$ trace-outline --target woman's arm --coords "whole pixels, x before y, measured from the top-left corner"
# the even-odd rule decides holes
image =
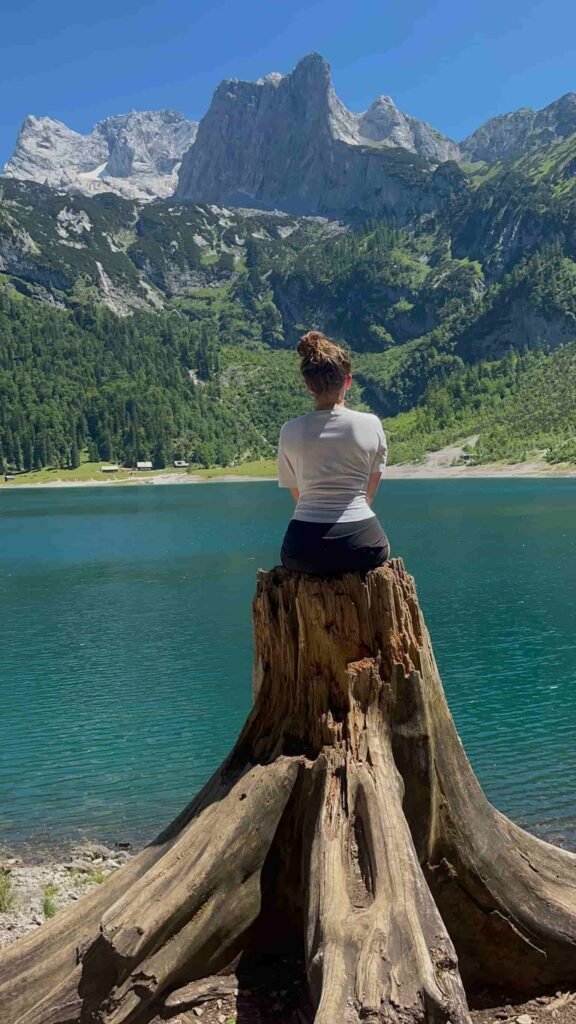
[[[379,486],[382,475],[381,471],[370,473],[367,491],[367,501],[370,506]]]
[[[376,418],[378,443],[377,448],[372,464],[372,472],[370,473],[367,490],[367,501],[370,506],[377,492],[382,475],[386,467],[387,461],[387,443],[381,421]]]
[[[284,426],[280,434],[278,453],[278,480],[279,486],[289,489],[295,501],[299,500],[299,490],[296,485],[297,481],[295,471],[287,452],[284,443]]]

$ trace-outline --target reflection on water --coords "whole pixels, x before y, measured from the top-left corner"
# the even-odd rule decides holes
[[[191,797],[229,749],[250,705],[251,605],[256,569],[274,564],[291,500],[272,483],[195,486],[19,491],[0,494],[0,688],[1,694],[0,843],[55,843],[81,834],[111,841],[150,839]],[[394,548],[415,576],[450,703],[467,752],[490,798],[505,812],[535,831],[574,843],[576,816],[576,650],[573,639],[576,586],[576,480],[390,481],[376,501]]]

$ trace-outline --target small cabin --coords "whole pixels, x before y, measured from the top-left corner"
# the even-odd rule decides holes
[[[102,473],[107,473],[118,472],[120,468],[117,464],[111,464],[109,465],[102,465],[100,468]]]
[[[136,466],[137,471],[149,471],[153,469],[153,465],[151,461],[137,461]]]
[[[188,468],[190,464],[189,463],[188,461],[182,460],[174,460],[173,465],[176,468]]]
[[[15,479],[15,475],[11,473],[5,473],[4,478],[5,482],[9,482],[14,480]]]

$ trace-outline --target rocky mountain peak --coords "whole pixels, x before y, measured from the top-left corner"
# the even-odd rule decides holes
[[[192,145],[198,125],[172,110],[150,112],[131,112],[110,117],[100,122],[86,135],[74,131],[61,122],[48,117],[27,116],[20,129],[14,154],[3,169],[4,176],[46,184],[60,190],[75,191],[90,195],[105,191],[112,191],[128,197],[149,199],[173,194],[176,183],[176,175],[183,153]]]
[[[333,211],[364,203],[362,193],[354,193],[364,173],[359,166],[371,159],[365,150],[404,149],[415,155],[422,155],[435,164],[458,157],[458,147],[426,124],[400,112],[390,97],[380,96],[364,114],[349,111],[334,92],[329,64],[321,55],[314,53],[305,56],[287,76],[274,73],[254,82],[227,80],[216,89],[210,108],[199,126],[196,142],[183,159],[176,196],[180,198],[227,204],[278,206],[296,212]],[[370,209],[379,204],[371,185]],[[377,167],[370,165],[370,175],[377,174]],[[381,186],[379,192],[382,197],[387,191]],[[365,177],[361,189],[366,189]]]
[[[375,99],[366,113],[370,111],[388,110],[398,112],[398,109],[391,96],[386,95],[380,95]]]
[[[334,91],[329,64],[318,52],[305,55],[287,75],[274,70],[254,82],[230,78],[217,85],[210,107],[199,126],[174,110],[138,111],[107,117],[85,135],[52,118],[29,115],[21,126],[14,154],[4,168],[4,176],[45,184],[60,191],[75,191],[90,195],[109,190],[134,200],[173,196],[186,200],[253,207],[278,207],[292,213],[341,215],[353,210],[361,214],[397,216],[399,210],[427,210],[435,205],[427,190],[434,174],[434,188],[451,188],[457,181],[457,170],[437,166],[450,161],[485,161],[490,163],[531,153],[576,133],[576,92],[567,93],[539,111],[524,108],[490,119],[459,146],[429,124],[400,110],[390,95],[380,94],[363,113],[349,111]]]
[[[67,180],[71,180],[74,174],[84,173],[106,158],[106,146],[104,140],[96,134],[85,136],[68,128],[64,123],[49,117],[38,117],[34,115],[27,115],[19,131],[15,152],[3,171],[6,176],[16,177],[26,180],[39,180],[36,174],[50,178],[57,163],[61,164],[61,170]]]
[[[555,106],[560,110],[570,109],[572,112],[576,107],[576,93],[571,91],[562,95],[558,100],[548,106]]]
[[[409,120],[397,107],[391,97],[382,95],[375,100],[364,114],[360,115],[358,122],[359,135],[363,138],[378,141],[385,141],[406,148],[413,149],[413,140],[409,125]]]

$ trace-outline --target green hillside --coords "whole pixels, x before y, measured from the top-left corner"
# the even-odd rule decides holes
[[[511,351],[503,360],[491,362],[480,362],[471,367],[463,366],[449,374],[444,381],[431,385],[416,408],[387,421],[390,442],[396,461],[421,459],[427,452],[471,436],[479,435],[477,443],[470,447],[470,461],[475,464],[497,461],[520,462],[537,453],[544,453],[548,462],[576,462],[576,343],[550,353],[532,352],[519,356]]]
[[[0,463],[16,470],[76,464],[83,449],[92,460],[116,460],[131,466],[138,459],[152,459],[158,468],[179,457],[199,466],[226,465],[273,455],[281,422],[308,407],[299,380],[293,346],[301,330],[318,325],[353,349],[356,375],[352,404],[378,412],[387,422],[393,461],[421,457],[427,451],[478,433],[473,459],[524,459],[531,451],[547,449],[547,458],[575,461],[576,227],[576,142],[574,136],[513,162],[469,168],[433,214],[417,217],[405,228],[382,222],[345,224],[310,218],[161,202],[144,205],[104,194],[93,199],[57,194],[39,185],[2,181],[0,195]]]

